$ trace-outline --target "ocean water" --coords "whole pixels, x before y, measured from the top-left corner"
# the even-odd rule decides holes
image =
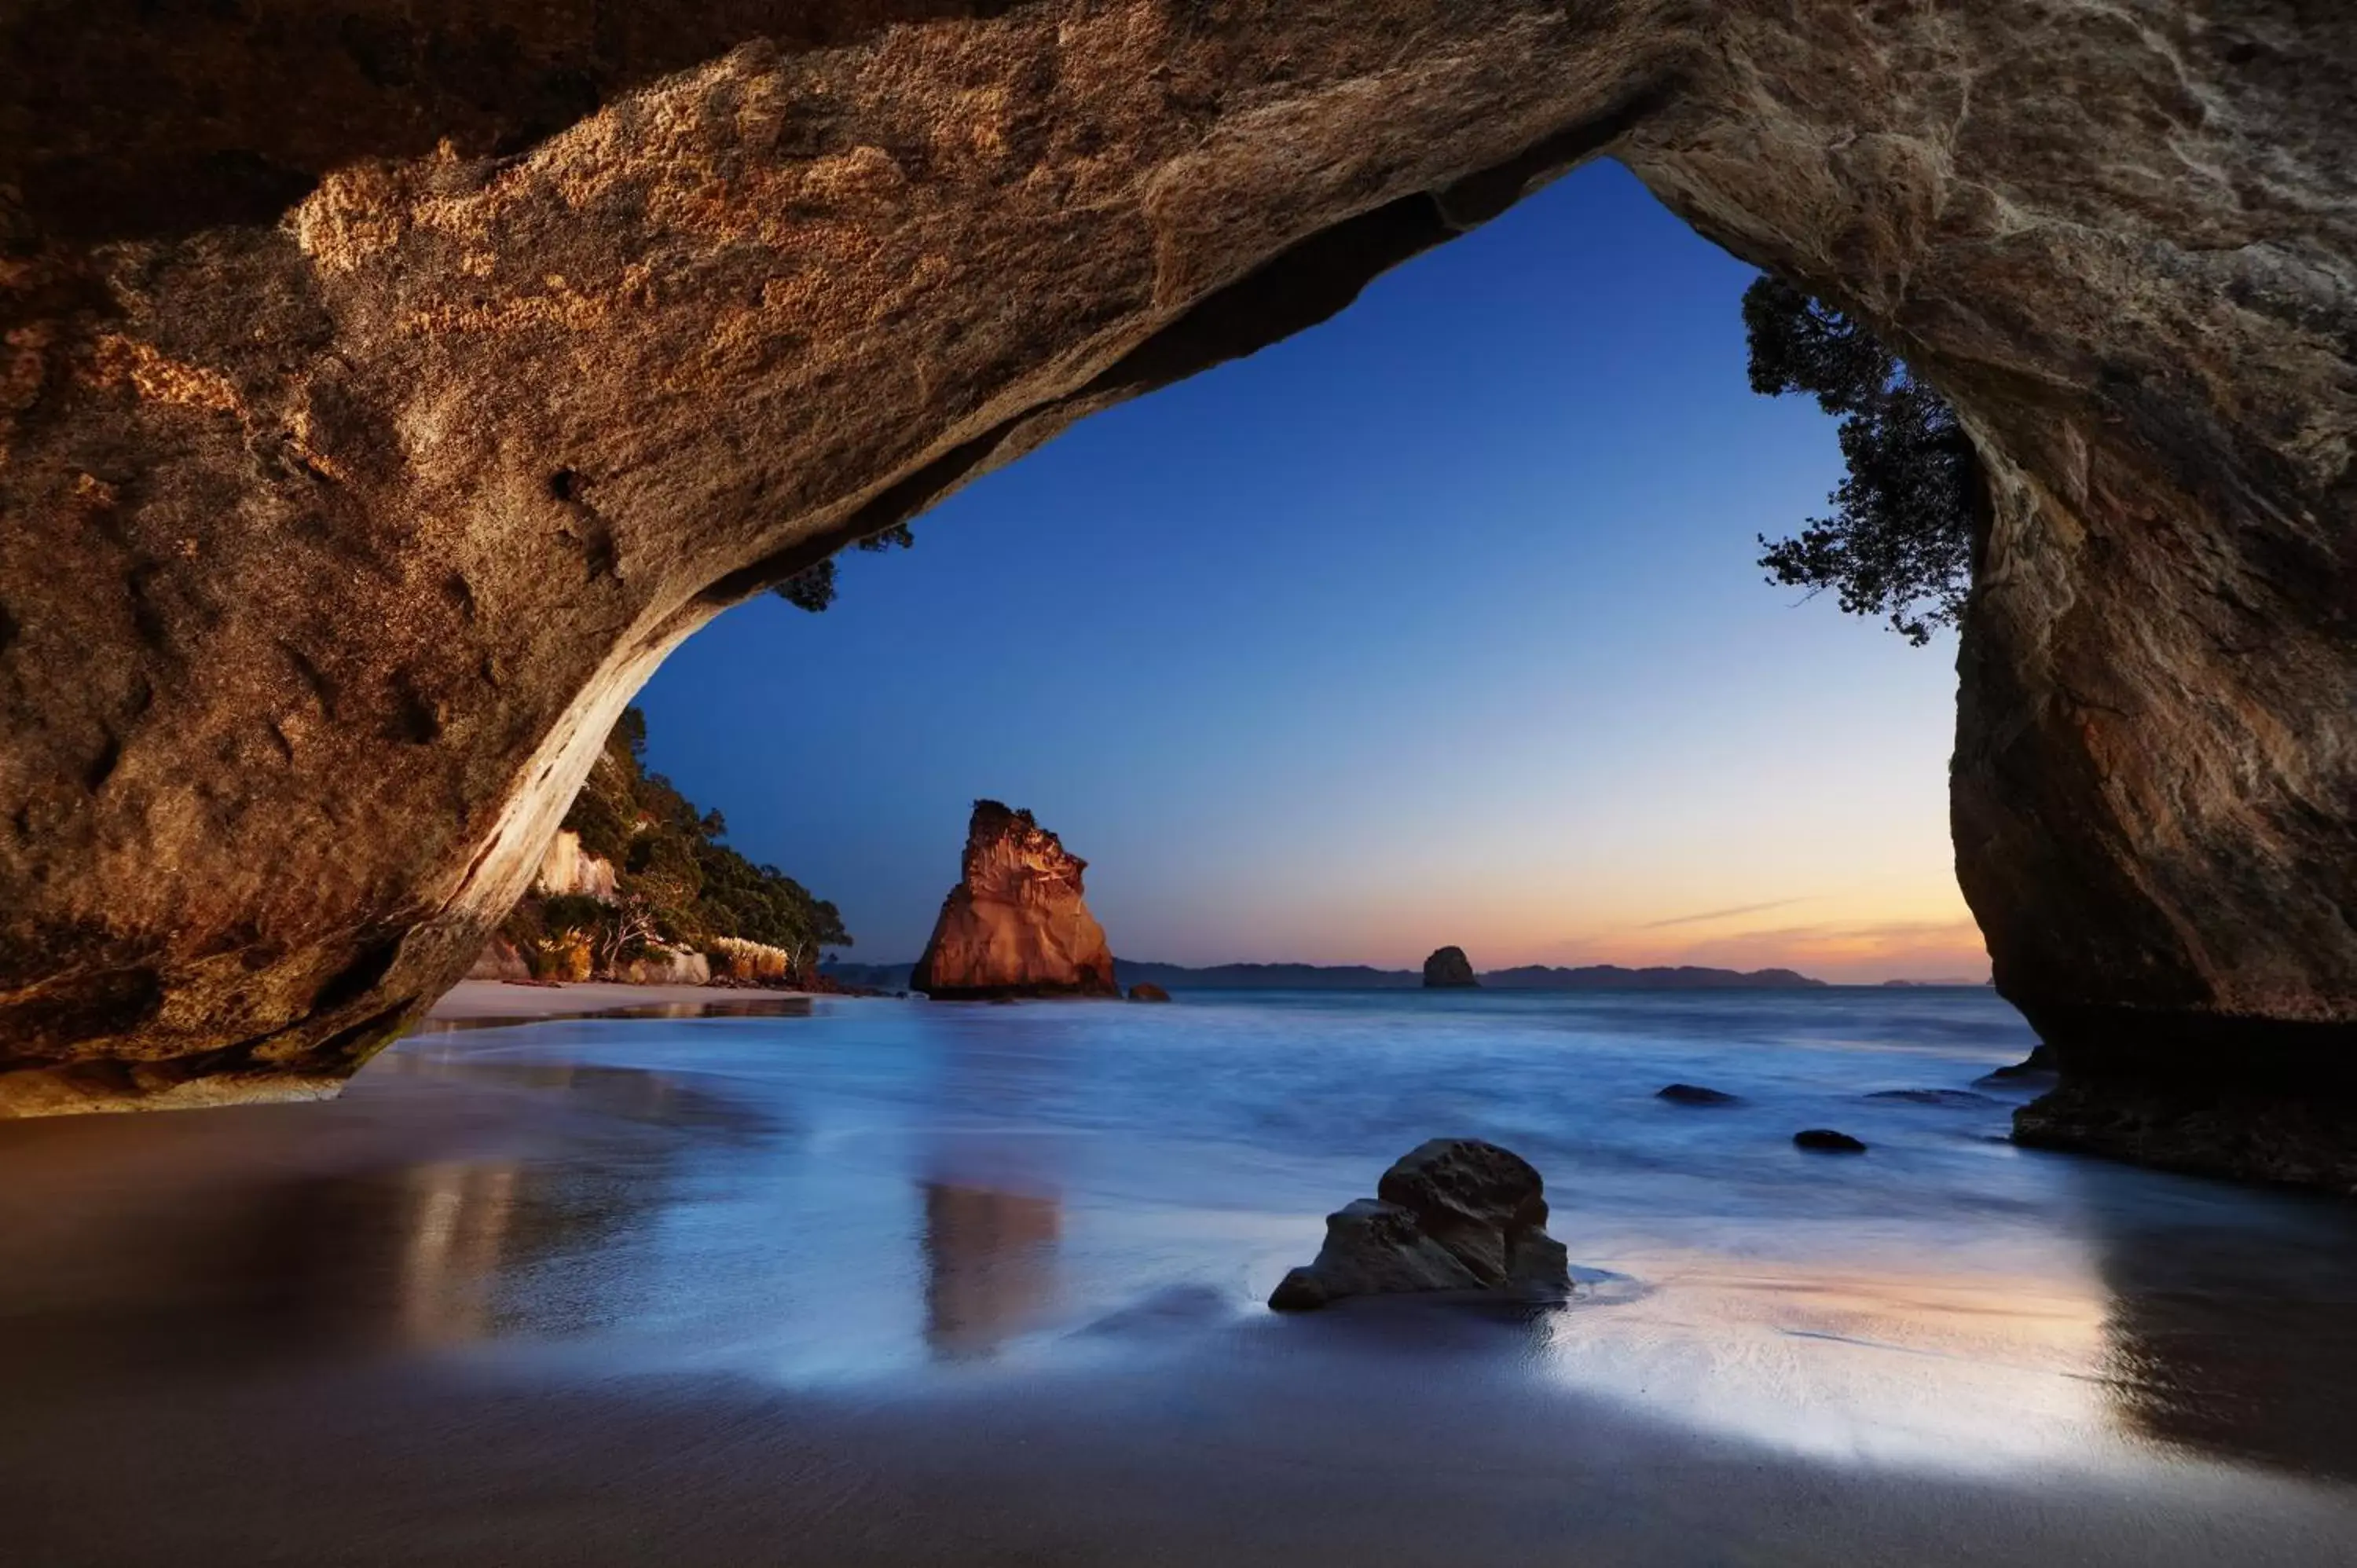
[[[432,1368],[576,1387],[582,1380],[712,1378],[810,1397],[879,1402],[1104,1376],[1184,1410],[1187,1387],[1257,1365],[1302,1369],[1340,1345],[1381,1347],[1309,1390],[1389,1383],[1430,1344],[1479,1344],[1481,1384],[1514,1400],[1564,1397],[1750,1452],[1948,1477],[2141,1487],[2304,1532],[2248,1557],[2299,1563],[2357,1541],[2357,1208],[2020,1149],[2004,1140],[2021,1091],[1975,1083],[2033,1045],[2019,1017],[1985,988],[1684,993],[1193,993],[1167,1006],[1079,1003],[992,1005],[823,999],[780,1016],[579,1019],[422,1032],[383,1055],[333,1104],[0,1125],[0,1368],[27,1408],[205,1411],[208,1387],[357,1365]],[[1415,1144],[1444,1134],[1491,1138],[1537,1165],[1581,1285],[1565,1310],[1500,1316],[1375,1303],[1293,1320],[1260,1305],[1285,1270],[1316,1253],[1323,1220]],[[1869,1144],[1865,1156],[1810,1155],[1789,1142],[1804,1127],[1835,1127]],[[1673,1080],[1739,1095],[1739,1104],[1693,1108],[1655,1098]]]

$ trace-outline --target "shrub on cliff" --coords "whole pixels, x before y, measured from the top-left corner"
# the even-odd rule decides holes
[[[710,950],[726,937],[784,950],[804,972],[814,967],[821,947],[853,944],[837,908],[773,866],[754,864],[722,842],[727,827],[720,812],[702,811],[664,777],[645,768],[646,727],[643,713],[634,706],[618,722],[563,824],[580,835],[583,848],[615,865],[619,897],[613,905],[578,894],[527,899],[501,932],[527,955],[586,944],[608,971],[645,951],[651,942]]]
[[[833,556],[818,562],[777,586],[773,592],[787,602],[810,613],[823,612],[834,603],[837,593],[836,564]],[[856,542],[854,548],[871,553],[885,551],[894,547],[908,548],[913,544],[913,536],[906,523],[901,523]]]
[[[1761,394],[1810,393],[1826,413],[1840,417],[1839,440],[1848,471],[1831,497],[1832,515],[1809,521],[1798,535],[1778,541],[1759,537],[1770,582],[1815,592],[1832,589],[1847,613],[1880,616],[1914,645],[1928,643],[1934,628],[1956,623],[1971,584],[1976,517],[1985,486],[1975,452],[1952,409],[1858,323],[1778,279],[1763,275],[1748,289],[1743,300],[1751,387]]]

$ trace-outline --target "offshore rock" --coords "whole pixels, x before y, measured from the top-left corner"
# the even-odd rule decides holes
[[[1454,945],[1438,948],[1426,959],[1423,967],[1423,985],[1426,988],[1468,988],[1479,986],[1479,981],[1468,956],[1462,949]]]
[[[1706,1087],[1681,1082],[1673,1082],[1656,1091],[1655,1098],[1669,1102],[1692,1106],[1726,1106],[1742,1103],[1741,1097]]]
[[[909,980],[910,988],[940,1000],[1003,999],[1022,996],[1121,996],[1104,932],[1084,905],[1082,877],[1086,863],[1064,849],[1056,834],[1039,827],[1031,813],[985,800],[975,801],[963,852],[962,879],[946,897],[930,940]]]
[[[1798,1148],[1809,1152],[1851,1155],[1861,1155],[1868,1152],[1868,1145],[1857,1138],[1835,1129],[1806,1129],[1792,1135],[1792,1143]]]
[[[328,1093],[464,972],[520,894],[623,703],[671,648],[714,615],[1034,449],[1076,420],[1323,320],[1383,270],[1476,227],[1585,158],[1615,156],[1702,233],[1864,319],[1957,407],[1986,472],[1986,538],[1963,632],[1952,810],[1960,883],[1988,940],[1997,987],[2055,1047],[2066,1081],[2357,1101],[2357,22],[2332,5],[1801,0],[1174,5],[1150,0],[596,5],[520,0],[303,7],[88,0],[13,7],[0,48],[0,1114]]]
[[[1165,988],[1151,983],[1140,983],[1132,986],[1128,993],[1128,1000],[1134,1003],[1166,1004],[1171,1001],[1170,993]]]
[[[1509,1150],[1478,1140],[1434,1140],[1405,1155],[1380,1178],[1376,1197],[1354,1201],[1328,1218],[1325,1243],[1313,1263],[1290,1271],[1268,1302],[1279,1311],[1309,1310],[1350,1296],[1439,1292],[1481,1292],[1534,1302],[1564,1301],[1570,1294],[1567,1253],[1544,1229],[1548,1213],[1538,1172]]]

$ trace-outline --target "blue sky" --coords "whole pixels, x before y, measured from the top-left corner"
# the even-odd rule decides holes
[[[1754,534],[1786,532],[1820,510],[1840,470],[1832,424],[1804,400],[1760,398],[1747,389],[1738,298],[1752,274],[1668,215],[1619,165],[1594,164],[1471,235],[1378,280],[1351,309],[1313,331],[1093,419],[918,520],[914,550],[843,558],[838,605],[814,617],[768,597],[727,614],[676,653],[646,689],[652,761],[699,802],[726,811],[736,844],[838,901],[866,960],[913,958],[954,875],[968,801],[985,794],[1030,808],[1090,862],[1090,900],[1122,956],[1187,962],[1251,960],[1408,963],[1453,940],[1485,968],[1528,961],[1785,962],[1836,979],[1986,973],[1953,881],[1943,798],[1955,691],[1951,642],[1915,650],[1880,628],[1761,583]]]

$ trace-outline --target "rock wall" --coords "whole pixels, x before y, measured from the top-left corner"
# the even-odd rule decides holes
[[[1076,418],[1315,323],[1382,270],[1478,224],[1582,158],[1610,152],[1706,234],[1857,311],[1952,397],[1983,450],[1992,486],[1986,565],[1965,632],[1954,796],[1960,879],[1988,935],[1999,979],[2082,1079],[2238,1076],[2256,1089],[2348,1091],[2357,1052],[2357,564],[2351,456],[2357,415],[2357,22],[2280,1],[1464,0],[1329,7],[1143,0],[597,5],[587,0],[362,0],[328,11],[91,0],[0,16],[0,1111],[21,1112],[325,1093],[461,973],[520,891],[621,705],[668,649],[716,612],[1034,447]]]
[[[559,830],[551,839],[533,880],[533,889],[543,895],[591,897],[610,905],[618,898],[617,873],[611,862],[583,851],[579,835],[569,830]]]
[[[1066,852],[1056,834],[1039,827],[1030,813],[985,800],[975,802],[963,854],[961,880],[946,897],[933,931],[909,981],[910,988],[940,1000],[1052,995],[1119,996],[1114,962],[1103,930],[1087,908],[1083,895],[1084,861]]]
[[[626,961],[615,978],[628,983],[655,985],[705,985],[713,980],[709,959],[700,951],[655,944],[645,955]]]

